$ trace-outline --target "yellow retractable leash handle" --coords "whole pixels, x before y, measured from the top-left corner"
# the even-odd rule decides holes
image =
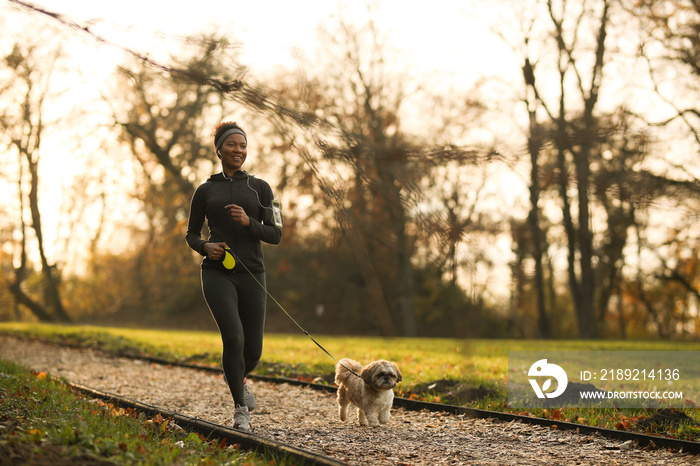
[[[236,266],[236,261],[230,249],[229,248],[225,248],[224,250],[224,254],[222,262],[223,265],[226,269],[231,270]]]

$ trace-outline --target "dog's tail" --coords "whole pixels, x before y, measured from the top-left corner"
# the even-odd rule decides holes
[[[342,383],[346,383],[349,377],[356,377],[350,370],[354,371],[356,373],[361,373],[363,366],[358,362],[348,358],[342,358],[336,366],[335,378],[335,382],[338,386]]]

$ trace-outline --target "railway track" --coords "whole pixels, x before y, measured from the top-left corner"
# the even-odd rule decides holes
[[[153,417],[160,415],[165,419],[171,419],[181,427],[191,432],[196,432],[209,439],[225,439],[230,445],[239,444],[241,448],[265,453],[269,456],[280,458],[290,458],[294,460],[294,464],[329,466],[347,465],[347,463],[336,460],[332,458],[256,435],[252,433],[247,433],[200,419],[195,418],[155,406],[143,403],[120,396],[78,384],[69,384],[73,389],[90,397],[97,398],[123,408],[129,408]]]
[[[226,411],[226,402],[218,406],[224,392],[211,381],[220,378],[221,369],[136,354],[118,354],[80,345],[60,344],[33,340],[38,346],[29,343],[13,344],[7,340],[2,344],[7,354],[43,370],[51,368],[72,382],[76,390],[119,406],[143,412],[153,418],[158,414],[190,431],[195,431],[209,439],[224,439],[245,449],[263,451],[275,458],[290,457],[294,464],[414,464],[435,464],[452,458],[466,465],[482,458],[537,465],[542,459],[558,465],[578,458],[593,464],[608,464],[610,459],[635,463],[660,460],[668,464],[695,464],[700,458],[700,443],[593,427],[520,415],[412,400],[396,397],[393,403],[398,409],[391,428],[374,431],[323,420],[336,388],[332,386],[283,377],[251,376],[266,401],[256,421],[259,431],[248,434],[227,427],[230,417],[219,414]],[[327,421],[336,427],[327,429]],[[205,399],[207,405],[196,404]],[[167,386],[167,394],[160,391]]]
[[[394,397],[394,407],[415,411],[425,410],[482,419],[492,419],[507,422],[517,421],[522,423],[547,427],[554,427],[561,430],[571,430],[583,434],[596,434],[612,440],[632,441],[641,447],[656,447],[700,455],[700,442],[695,442],[638,433],[590,426],[561,421],[522,415],[444,404],[419,401],[400,397]],[[255,375],[251,374],[250,379],[277,384],[286,383],[332,393],[336,392],[337,387],[290,378]],[[216,373],[221,373],[221,369],[193,364],[166,360],[161,358],[144,356],[127,356],[163,365],[176,365],[182,367]]]

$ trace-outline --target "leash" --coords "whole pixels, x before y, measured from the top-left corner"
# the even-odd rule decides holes
[[[326,349],[311,336],[309,332],[304,329],[287,311],[257,278],[243,262],[238,259],[235,261],[241,264],[248,272],[253,277],[256,282],[275,303],[306,336],[307,336],[323,351],[338,364],[360,379],[362,377],[354,371],[343,364],[337,359]]]

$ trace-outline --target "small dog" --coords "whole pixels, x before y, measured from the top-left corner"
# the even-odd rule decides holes
[[[337,399],[339,406],[340,421],[346,421],[350,402],[357,407],[360,426],[369,426],[374,427],[386,423],[389,419],[394,396],[393,388],[403,379],[396,364],[385,360],[374,361],[365,367],[353,360],[345,358],[340,360],[336,367],[335,382],[338,386]],[[349,368],[361,377],[359,377],[348,370]]]

